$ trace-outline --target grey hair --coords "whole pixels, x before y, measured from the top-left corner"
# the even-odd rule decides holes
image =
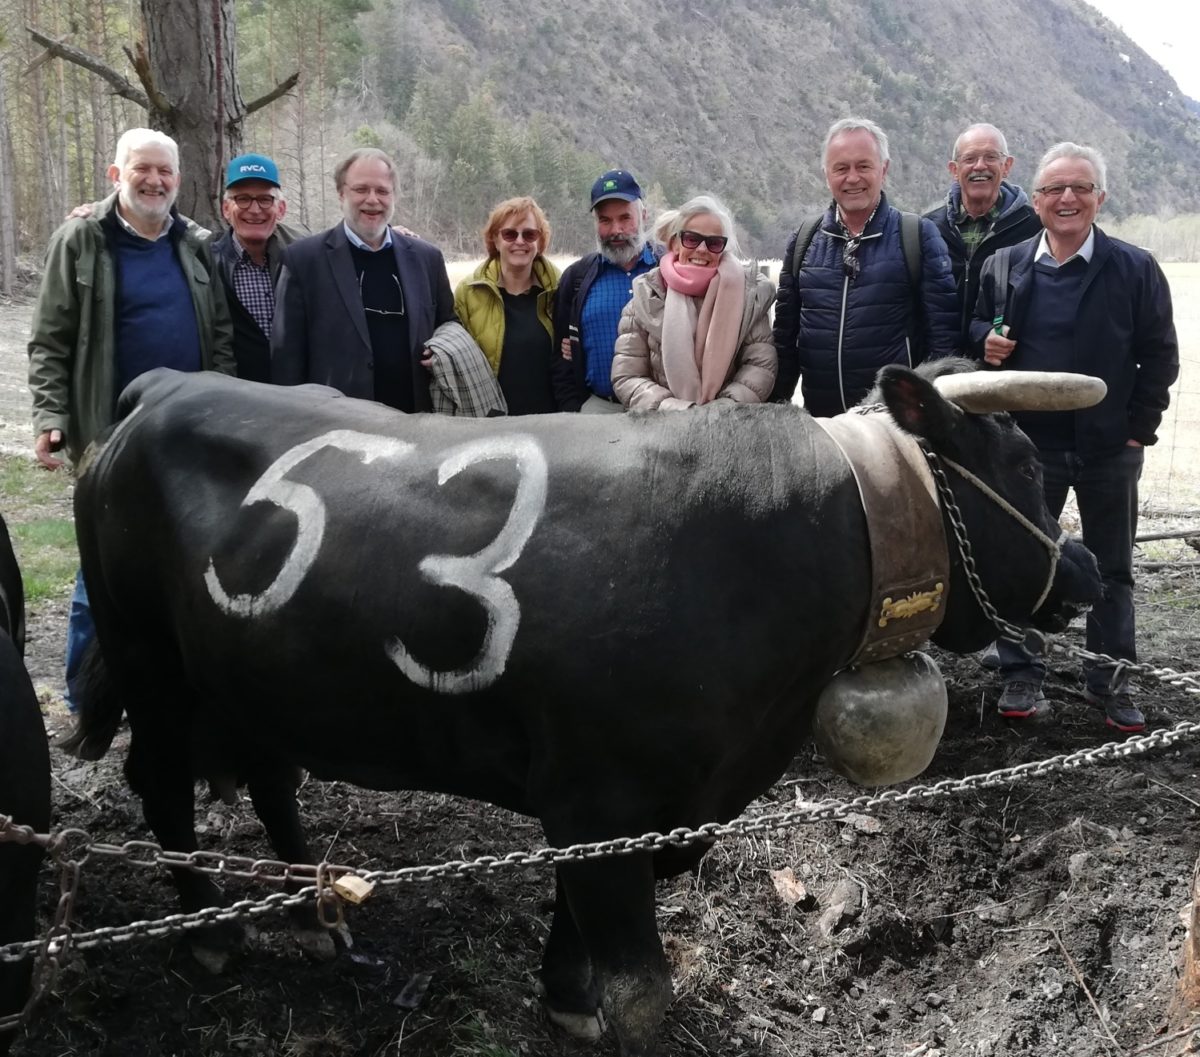
[[[679,235],[685,229],[687,222],[696,216],[704,214],[715,216],[719,220],[722,232],[728,239],[725,252],[736,258],[741,258],[741,253],[734,227],[734,221],[730,211],[719,199],[711,195],[699,195],[690,199],[677,209],[665,211],[656,218],[654,226],[655,240],[668,247],[671,239]]]
[[[132,128],[123,133],[118,140],[113,164],[120,170],[124,169],[131,153],[149,146],[162,146],[171,156],[175,171],[179,172],[179,151],[176,141],[161,131],[145,128]]]
[[[363,147],[353,151],[338,163],[333,172],[336,190],[341,191],[343,187],[348,169],[357,162],[361,160],[378,160],[383,162],[389,173],[394,193],[397,188],[398,175],[396,166],[393,160],[387,153],[380,149],[372,147]]]
[[[849,117],[837,120],[831,124],[825,136],[822,147],[821,160],[824,169],[830,144],[834,137],[842,133],[861,130],[867,132],[875,139],[881,164],[887,163],[889,159],[888,137],[879,125],[868,119],[856,117]]]
[[[991,135],[997,140],[1000,152],[1007,157],[1009,153],[1006,138],[1002,132],[995,126],[989,123],[975,123],[963,130],[954,142],[950,160],[956,161],[962,141],[970,134],[978,132],[985,132]]]
[[[1097,149],[1081,145],[1068,141],[1064,141],[1054,145],[1048,149],[1039,161],[1034,182],[1035,187],[1041,184],[1044,171],[1054,162],[1063,158],[1077,158],[1090,163],[1096,175],[1096,181],[1100,191],[1106,191],[1106,163],[1103,156]]]

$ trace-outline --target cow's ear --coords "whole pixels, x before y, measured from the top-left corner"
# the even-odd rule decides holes
[[[936,445],[947,443],[963,417],[961,409],[944,399],[932,384],[912,370],[895,365],[890,365],[881,370],[877,380],[884,402],[897,424],[907,432],[926,438]]]

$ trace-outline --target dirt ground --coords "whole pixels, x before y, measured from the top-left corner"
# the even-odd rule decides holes
[[[811,824],[718,844],[693,875],[660,884],[657,910],[676,989],[659,1050],[664,1057],[756,1054],[793,1057],[1087,1057],[1200,1053],[1200,1029],[1168,1041],[1186,907],[1200,846],[1200,747],[1194,738],[1168,748],[834,822]],[[483,878],[385,888],[349,915],[355,946],[330,963],[307,960],[279,916],[265,919],[237,964],[217,976],[198,965],[181,939],[141,940],[75,953],[12,1053],[21,1057],[184,1055],[270,1057],[458,1057],[570,1057],[616,1053],[611,1037],[589,1045],[565,1040],[547,1021],[532,988],[554,890],[549,871],[524,867]],[[330,861],[379,870],[538,847],[544,842],[538,824],[471,801],[421,794],[386,795],[311,781],[299,793],[310,838]],[[948,728],[923,783],[974,775],[1095,747],[1111,739],[1099,714],[1084,702],[1076,666],[1055,653],[1047,688],[1054,715],[1031,726],[1005,722],[994,715],[995,680],[976,660],[934,651],[951,691]],[[1137,597],[1143,662],[1200,673],[1200,580],[1193,550],[1168,542],[1141,553],[1169,567],[1141,570]],[[77,763],[54,749],[55,828],[79,827],[102,842],[149,838],[139,806],[123,784],[122,741],[98,764]],[[177,909],[166,875],[106,860],[84,866],[75,923],[85,929],[162,917]],[[57,739],[69,724],[60,702],[63,604],[52,601],[30,613],[30,667],[45,696],[48,731]],[[809,746],[800,746],[792,768],[751,813],[863,793],[830,771]],[[204,847],[251,857],[272,855],[248,803],[201,802],[197,816]],[[1153,731],[1200,719],[1200,696],[1142,680],[1139,697]],[[45,869],[40,894],[44,922],[57,902],[57,877]],[[262,897],[266,888],[232,881],[230,896]],[[1142,531],[1181,523],[1177,518],[1143,522]]]

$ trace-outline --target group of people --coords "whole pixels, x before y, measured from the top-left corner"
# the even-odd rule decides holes
[[[1109,395],[1089,411],[1021,415],[1019,420],[1041,451],[1047,501],[1056,515],[1075,489],[1086,543],[1099,560],[1107,597],[1088,617],[1088,648],[1134,661],[1132,556],[1143,445],[1152,443],[1179,366],[1169,288],[1151,254],[1105,235],[1094,223],[1105,197],[1106,163],[1096,150],[1065,141],[1049,149],[1037,167],[1032,197],[1007,179],[1014,163],[1003,134],[991,124],[969,125],[953,144],[947,200],[922,217],[893,207],[884,190],[890,160],[888,136],[872,121],[849,117],[832,123],[822,146],[821,163],[832,201],[826,210],[802,221],[784,250],[778,288],[739,252],[733,216],[717,198],[702,194],[651,221],[641,186],[627,169],[606,171],[590,189],[597,247],[560,274],[549,258],[551,225],[533,197],[513,197],[496,205],[483,228],[484,261],[452,293],[441,251],[393,222],[398,177],[392,158],[374,147],[352,151],[333,171],[343,219],[325,232],[300,239],[284,223],[286,203],[276,162],[256,153],[231,160],[221,206],[228,228],[216,241],[174,209],[180,178],[177,144],[160,132],[134,128],[121,137],[109,175],[115,191],[86,216],[67,221],[51,239],[29,347],[36,458],[52,469],[62,448],[74,461],[115,415],[116,397],[127,382],[152,367],[223,371],[276,385],[316,382],[405,411],[479,415],[676,410],[717,402],[790,402],[798,384],[810,414],[837,415],[863,400],[881,366],[961,353],[995,369],[1079,371],[1104,378]],[[1001,646],[1001,716],[1026,719],[1046,710],[1043,663],[1020,646]],[[1090,667],[1087,692],[1111,725],[1128,732],[1144,727],[1122,664]],[[85,586],[77,579],[68,640],[68,701],[89,633]]]

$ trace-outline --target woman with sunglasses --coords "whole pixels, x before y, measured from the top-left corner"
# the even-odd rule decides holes
[[[551,384],[553,333],[553,303],[560,272],[545,256],[552,234],[544,213],[531,196],[503,200],[492,211],[482,233],[487,259],[456,287],[454,307],[463,326],[480,346],[496,376],[511,415],[557,412],[558,408]]]
[[[658,267],[633,280],[633,296],[622,315],[616,342],[612,374],[614,393],[627,408],[678,410],[722,399],[743,403],[765,403],[772,390],[778,367],[768,312],[775,296],[775,284],[738,256],[732,218],[725,206],[712,196],[698,196],[677,210],[664,213],[656,223],[656,238],[668,248]]]

